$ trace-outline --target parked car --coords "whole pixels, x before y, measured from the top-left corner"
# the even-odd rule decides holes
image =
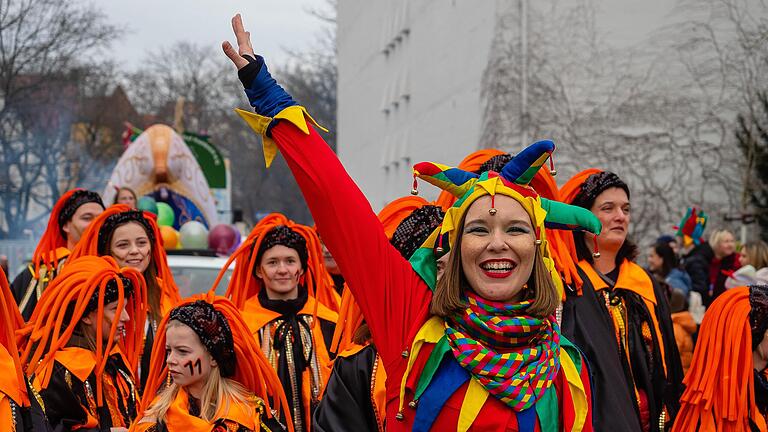
[[[182,298],[206,292],[211,288],[221,270],[227,262],[228,257],[220,257],[209,251],[187,250],[174,250],[167,253],[168,263],[180,292]],[[224,295],[234,268],[234,264],[229,268],[216,289],[217,294]]]

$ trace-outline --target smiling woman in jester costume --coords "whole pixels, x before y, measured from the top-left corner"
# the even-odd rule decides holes
[[[590,386],[586,361],[572,344],[562,337],[554,316],[560,281],[549,253],[544,224],[600,232],[600,223],[589,211],[542,199],[527,183],[555,148],[551,141],[538,142],[520,153],[500,173],[488,172],[478,175],[434,163],[417,164],[414,175],[461,197],[446,213],[443,223],[407,261],[388,241],[377,216],[332,151],[315,130],[311,117],[272,79],[262,58],[255,55],[239,15],[232,20],[239,47],[223,43],[225,54],[233,61],[255,112],[238,111],[255,131],[262,135],[266,158],[269,163],[279,149],[296,178],[321,233],[362,310],[387,371],[387,431],[499,430],[504,431],[592,431]],[[436,282],[436,258],[451,252],[441,282]]]

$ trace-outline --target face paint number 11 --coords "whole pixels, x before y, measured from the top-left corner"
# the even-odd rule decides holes
[[[198,374],[202,374],[202,370],[201,361],[199,358],[193,363],[193,361],[189,361],[185,363],[184,367],[188,367],[190,372],[190,376],[194,376],[195,375],[194,368],[197,367],[198,373]]]

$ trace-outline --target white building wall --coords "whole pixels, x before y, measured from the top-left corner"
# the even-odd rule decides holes
[[[427,160],[454,165],[477,148],[482,120],[481,85],[482,75],[487,63],[494,28],[496,1],[446,0],[425,0],[416,2],[404,0],[373,1],[367,0],[338,0],[338,153],[345,167],[377,211],[391,200],[409,193],[412,181],[411,168],[414,163]],[[435,199],[438,191],[430,185],[420,184],[420,194],[428,199]]]

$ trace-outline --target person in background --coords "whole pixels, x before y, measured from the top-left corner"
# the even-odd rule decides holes
[[[138,199],[136,194],[131,188],[125,187],[121,187],[117,189],[117,192],[113,204],[124,204],[128,206],[132,209],[137,209],[137,203]]]
[[[665,234],[660,236],[656,239],[656,243],[664,243],[669,245],[672,249],[676,257],[679,253],[680,245],[677,240],[673,235]]]
[[[614,173],[597,169],[588,169],[577,174],[560,188],[560,196],[564,201],[590,210],[603,223],[599,237],[587,236],[584,232],[574,231],[572,235],[583,282],[581,296],[568,296],[563,306],[563,333],[582,349],[594,367],[595,429],[602,431],[662,432],[674,420],[679,404],[683,374],[674,334],[666,293],[654,278],[635,262],[637,247],[629,236],[632,213],[629,186]]]
[[[710,262],[709,269],[709,282],[708,297],[705,298],[705,304],[711,304],[711,302],[726,290],[725,283],[728,277],[740,267],[739,262],[740,262],[739,255],[736,251],[736,245],[734,235],[729,231],[724,229],[712,232],[709,238],[709,243],[713,252],[713,258]],[[707,299],[710,303],[706,303]]]
[[[680,290],[669,287],[671,317],[672,321],[675,339],[681,359],[684,374],[688,372],[693,354],[694,345],[693,336],[699,328],[692,314],[687,310],[686,297]]]
[[[47,226],[32,256],[32,263],[12,281],[11,288],[22,315],[25,320],[29,319],[39,299],[49,283],[54,279],[61,270],[67,258],[78,242],[90,223],[105,210],[100,195],[94,192],[82,189],[73,189],[63,194],[53,207]]]
[[[711,302],[709,294],[709,266],[714,257],[714,253],[711,247],[704,239],[703,235],[708,219],[707,213],[694,207],[689,207],[679,224],[676,236],[680,245],[680,255],[683,268],[691,279],[691,292],[689,296],[689,303],[701,311]],[[699,322],[704,313],[696,313]]]
[[[236,263],[226,294],[240,310],[251,331],[279,378],[291,408],[291,415],[296,432],[309,431],[313,413],[322,395],[331,370],[331,358],[329,350],[338,316],[336,299],[338,295],[326,277],[319,238],[311,227],[295,223],[281,214],[273,213],[262,219],[253,229],[247,238],[229,259]],[[220,280],[226,272],[226,267],[218,274]]]
[[[660,281],[666,282],[671,288],[680,290],[686,297],[690,291],[692,284],[690,276],[680,267],[678,259],[671,246],[666,243],[657,243],[649,249],[647,260],[650,272]]]
[[[726,280],[725,285],[728,289],[739,286],[758,284],[768,284],[768,244],[760,240],[753,242],[745,243],[742,247],[740,255],[740,263],[741,267],[736,271]]]
[[[768,363],[768,285],[754,285],[749,287],[737,287],[726,291],[713,302],[704,317],[690,368],[684,380],[686,388],[681,398],[681,408],[673,427],[672,432],[715,431],[763,432],[768,431],[768,381],[765,376]]]

